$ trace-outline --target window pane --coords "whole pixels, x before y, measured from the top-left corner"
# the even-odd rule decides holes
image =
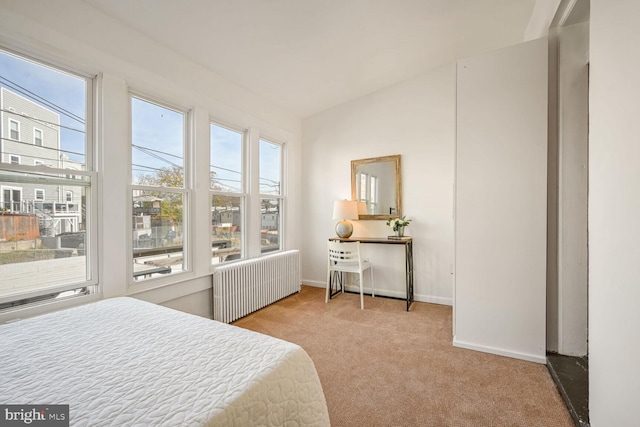
[[[260,172],[259,177],[261,194],[267,194],[280,195],[282,190],[281,187],[281,157],[282,149],[280,145],[263,140],[260,140]]]
[[[86,249],[87,248],[85,206],[89,178],[85,176],[70,181],[63,175],[23,173],[0,170],[0,204],[2,212],[0,216],[0,309],[3,302],[21,299],[15,295],[38,293],[48,289],[71,283],[81,283],[90,279]],[[63,202],[59,198],[59,192],[70,194],[72,200]],[[47,294],[50,299],[57,296],[58,292]]]
[[[133,184],[179,188],[184,188],[184,162],[185,114],[132,96],[131,100],[132,116],[132,170]]]
[[[9,123],[10,133],[9,138],[13,140],[19,140],[20,138],[19,127],[19,123],[13,120],[9,119]]]
[[[86,160],[86,133],[87,83],[85,79],[0,51],[0,86],[1,106],[2,149],[5,154],[17,154],[23,158],[23,163],[33,165],[33,159],[37,158],[54,167],[63,168],[62,163],[78,165],[77,169],[85,170]],[[2,156],[2,161],[7,163],[8,157]],[[36,127],[41,133],[35,132]]]
[[[211,205],[212,227],[212,262],[213,264],[236,259],[242,258],[242,218],[243,210],[241,197],[217,195],[213,195]]]
[[[0,211],[0,309],[56,298],[65,298],[96,291],[96,286],[87,282],[92,280],[88,252],[90,248],[87,218],[90,211],[91,177],[82,174],[70,179],[54,170],[50,173],[35,173],[27,169],[37,164],[57,169],[73,168],[79,171],[89,170],[87,163],[90,136],[88,131],[91,89],[91,80],[0,50],[0,104],[3,108],[0,112]],[[11,163],[15,171],[2,170],[2,164]]]
[[[279,235],[280,227],[280,209],[281,199],[261,199],[261,252],[264,253],[280,249],[280,239]]]
[[[185,270],[184,255],[184,226],[183,217],[185,201],[185,195],[181,192],[168,192],[133,190],[133,228],[132,232],[133,240],[133,274],[134,280],[142,280],[159,276],[165,274],[180,272]]]
[[[37,146],[42,146],[43,142],[43,134],[42,130],[38,129],[34,129],[34,144]]]
[[[365,174],[360,174],[358,175],[359,179],[357,182],[358,187],[359,201],[367,201],[367,175]]]
[[[210,188],[214,191],[243,193],[243,170],[242,166],[243,156],[243,133],[231,130],[212,123],[210,126]]]

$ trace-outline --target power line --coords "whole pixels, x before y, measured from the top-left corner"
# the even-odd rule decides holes
[[[43,149],[52,150],[59,152],[72,154],[84,157],[85,155],[84,153],[76,152],[59,148],[57,148],[47,147],[43,145],[44,146],[35,146],[35,147]],[[31,146],[34,146],[34,144],[20,141],[12,140],[14,139],[4,138],[0,137],[0,140],[5,141],[13,142],[13,143]]]
[[[210,168],[224,170],[232,173],[241,174],[241,172],[233,170],[226,168],[224,168],[220,166],[210,165]]]
[[[145,150],[158,153],[163,154],[182,160],[184,158],[183,157],[166,152],[158,150],[153,149],[146,147],[134,144],[132,144],[132,147],[139,149],[144,151]]]
[[[164,169],[160,168],[143,165],[136,164],[132,164],[132,167],[143,168],[145,169],[134,169],[142,172],[157,171],[161,171]]]
[[[151,157],[156,158],[156,159],[167,163],[173,166],[178,168],[182,168],[182,166],[172,162],[156,154],[157,150],[152,150],[145,147],[137,146],[137,145],[133,147],[135,148]],[[162,153],[165,154],[169,154],[167,153]]]
[[[9,110],[5,109],[0,110],[6,113],[12,114],[19,117],[24,118],[40,123],[48,124],[62,128],[82,133],[84,134],[86,132],[83,130],[74,128],[62,125],[57,123],[51,122],[41,119],[22,114]]]
[[[76,115],[61,107],[56,104],[45,99],[34,93],[14,82],[0,75],[0,80],[3,80],[9,83],[4,83],[10,86],[14,86],[13,89],[16,87],[21,89],[15,89],[25,95],[30,96],[43,103],[47,106],[66,116],[79,122],[85,125],[85,120],[79,116]]]

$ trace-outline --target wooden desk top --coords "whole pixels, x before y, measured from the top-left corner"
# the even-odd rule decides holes
[[[407,244],[408,242],[412,242],[412,237],[406,236],[399,238],[393,236],[391,237],[355,237],[353,236],[349,238],[345,238],[333,237],[328,240],[334,241],[353,242],[358,241],[362,243],[370,243],[393,244]]]

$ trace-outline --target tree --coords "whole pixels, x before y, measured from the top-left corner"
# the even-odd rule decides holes
[[[146,186],[172,188],[184,188],[184,171],[182,167],[176,166],[158,169],[154,174],[140,176],[137,184]],[[172,223],[182,223],[183,217],[183,205],[182,194],[178,193],[155,191],[150,191],[149,194],[162,199],[161,206],[161,217],[166,218]]]

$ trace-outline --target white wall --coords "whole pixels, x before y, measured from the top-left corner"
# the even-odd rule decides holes
[[[325,287],[326,273],[326,239],[335,236],[335,222],[331,217],[333,202],[340,199],[350,199],[350,160],[398,154],[402,156],[403,213],[413,220],[405,232],[414,238],[415,288],[416,300],[452,304],[451,270],[453,246],[453,149],[455,138],[455,66],[451,64],[418,77],[370,95],[336,107],[303,120],[303,208],[304,227],[302,243],[302,283]],[[402,248],[385,245],[366,245],[367,255],[374,264],[376,289],[386,289],[389,296],[404,296],[404,261]],[[354,221],[354,236],[386,236],[393,233],[384,221]]]
[[[455,258],[455,330],[454,345],[472,349],[545,363],[546,266],[547,165],[547,42],[544,38],[458,61],[457,106]]]
[[[640,395],[640,367],[638,363],[640,315],[640,109],[637,96],[640,92],[640,57],[639,53],[640,35],[637,29],[640,18],[640,1],[609,1],[593,0],[591,4],[590,61],[589,231],[589,336],[590,420],[593,427],[619,426],[617,427],[638,426],[638,403]]]
[[[127,255],[129,228],[125,207],[130,203],[127,186],[130,181],[129,89],[192,110],[196,120],[195,129],[197,174],[195,178],[194,213],[191,217],[195,232],[192,247],[195,264],[192,272],[180,276],[181,283],[135,294],[140,298],[159,303],[169,303],[188,311],[207,316],[210,292],[205,292],[211,287],[210,244],[208,234],[197,230],[209,230],[208,157],[208,117],[249,129],[249,139],[255,153],[260,136],[286,143],[286,187],[289,198],[285,214],[286,225],[285,248],[300,248],[300,119],[265,100],[231,83],[118,22],[78,0],[34,1],[1,1],[0,5],[0,45],[91,75],[99,74],[98,123],[99,219],[98,249],[99,253],[99,283],[105,297],[128,294],[126,266],[130,261]],[[255,229],[254,247],[249,249],[250,254],[259,251],[259,219],[250,223]],[[249,201],[254,213],[259,209],[259,200],[255,198]],[[176,280],[174,275],[160,280]]]
[[[559,204],[558,227],[558,323],[558,338],[557,349],[560,354],[578,356],[587,355],[588,255],[587,211],[588,181],[588,77],[589,47],[588,42],[589,22],[561,27],[558,31],[559,47],[559,71],[558,100],[559,116],[558,161],[559,167],[558,198]]]

